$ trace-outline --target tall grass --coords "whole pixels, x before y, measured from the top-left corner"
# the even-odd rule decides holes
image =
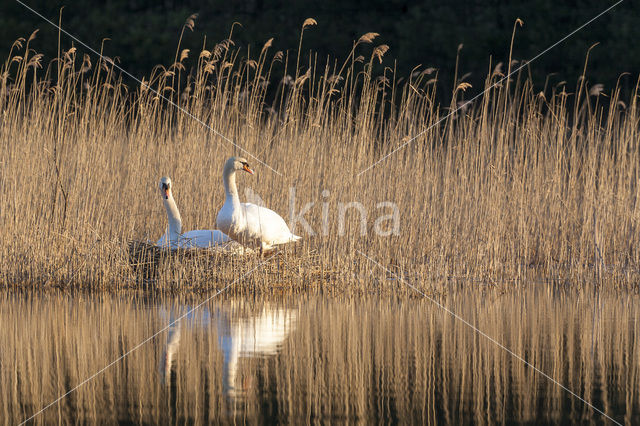
[[[302,35],[298,52],[272,52],[270,40],[260,50],[236,48],[231,38],[215,44],[205,43],[200,53],[177,48],[175,64],[155,67],[142,85],[123,78],[110,58],[80,58],[75,48],[61,49],[60,56],[48,64],[32,50],[36,37],[16,41],[3,66],[0,87],[0,281],[5,285],[47,285],[114,288],[137,283],[127,257],[127,241],[159,238],[167,223],[156,187],[159,176],[170,175],[186,229],[212,228],[224,198],[221,180],[222,163],[232,154],[247,156],[258,175],[239,179],[241,190],[249,186],[274,210],[288,217],[290,187],[295,187],[297,211],[307,202],[317,202],[304,217],[316,232],[283,259],[313,258],[313,268],[329,272],[317,285],[375,291],[385,273],[359,254],[358,249],[427,291],[433,277],[497,283],[526,280],[534,276],[579,283],[591,279],[621,285],[638,283],[638,124],[637,89],[630,99],[620,99],[617,86],[608,91],[588,83],[588,67],[578,80],[576,93],[568,93],[565,85],[538,88],[529,79],[525,68],[504,82],[501,63],[491,67],[485,81],[486,92],[471,104],[447,116],[475,90],[458,77],[448,108],[437,103],[437,71],[417,68],[406,79],[387,67],[375,73],[389,47],[375,44],[375,32],[362,36],[343,60],[325,59],[305,50]],[[189,274],[189,285],[221,287],[258,263],[256,258],[217,264],[215,274]],[[397,203],[401,213],[399,235],[384,237],[373,232],[375,218],[389,211],[375,208],[382,201]],[[242,282],[269,284],[285,277],[305,286],[301,265],[288,269],[284,260],[277,279],[259,273]],[[369,215],[364,236],[356,209],[347,210],[344,235],[339,235],[338,204],[360,201]],[[360,176],[361,171],[410,140],[409,144]],[[170,104],[168,99],[211,128],[213,132]],[[177,281],[163,273],[158,285]],[[219,135],[234,141],[247,152],[241,151]],[[315,31],[309,19],[302,30]]]

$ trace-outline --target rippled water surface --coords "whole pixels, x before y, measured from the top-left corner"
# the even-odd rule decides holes
[[[117,295],[3,293],[0,297],[0,418],[9,425],[29,419],[37,423],[221,423],[388,422],[457,424],[528,423],[608,423],[606,417],[426,299],[359,297],[292,296],[243,298],[221,295],[195,309],[206,297],[152,296],[134,292]],[[551,287],[532,287],[503,294],[477,291],[460,292],[442,299],[441,303],[620,423],[640,424],[640,390],[639,297],[634,295],[565,292]],[[81,383],[80,387],[43,411],[39,411]]]

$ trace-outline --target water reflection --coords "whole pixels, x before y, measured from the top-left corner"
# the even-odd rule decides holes
[[[171,384],[171,379],[174,371],[175,363],[175,356],[179,346],[181,333],[181,324],[179,323],[172,325],[169,329],[166,343],[166,347],[163,354],[159,370],[161,377],[161,382],[168,386]]]
[[[238,386],[237,380],[240,358],[275,355],[289,334],[295,327],[296,311],[291,309],[281,309],[265,304],[257,313],[245,314],[239,302],[235,301],[230,305],[216,310],[215,317],[219,345],[224,355],[223,390],[228,397],[235,398],[243,395],[251,383],[250,379],[243,382],[242,387]]]
[[[166,343],[159,367],[160,379],[163,384],[175,388],[173,379],[176,373],[176,355],[179,349],[182,329],[204,328],[216,333],[219,348],[223,356],[223,362],[221,375],[224,393],[231,403],[243,398],[250,389],[254,380],[247,374],[239,384],[238,379],[242,358],[255,358],[275,356],[291,332],[295,329],[297,314],[297,310],[263,302],[257,306],[250,306],[242,301],[232,300],[227,303],[221,304],[211,310],[206,307],[194,308],[182,306],[178,309],[167,311],[163,305],[157,308],[161,318],[167,318],[167,322],[172,324],[167,333]],[[183,315],[182,321],[175,321]],[[237,413],[237,405],[232,412]]]
[[[36,423],[236,424],[241,423],[344,423],[493,424],[497,423],[602,424],[606,420],[574,397],[424,299],[361,297],[350,298],[293,295],[274,299],[229,297],[216,299],[194,311],[163,334],[116,363],[36,418]],[[453,292],[442,299],[444,305],[623,424],[640,424],[640,296],[627,293],[596,294],[536,286],[505,293],[471,290]],[[101,369],[204,300],[198,296],[144,297],[133,296],[48,294],[42,296],[0,293],[0,421],[17,424]]]

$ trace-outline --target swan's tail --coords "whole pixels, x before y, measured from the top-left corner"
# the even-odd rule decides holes
[[[290,234],[292,235],[291,240],[293,242],[301,240],[303,238],[300,236],[296,236],[298,235]]]

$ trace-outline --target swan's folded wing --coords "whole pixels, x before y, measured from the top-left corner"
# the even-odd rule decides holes
[[[180,240],[180,248],[206,248],[223,244],[229,241],[229,237],[219,230],[192,230],[181,235]]]
[[[275,212],[265,207],[245,202],[242,206],[245,212],[247,224],[247,228],[251,235],[258,239],[271,245],[288,243],[296,240],[296,236],[291,233],[284,219]]]

